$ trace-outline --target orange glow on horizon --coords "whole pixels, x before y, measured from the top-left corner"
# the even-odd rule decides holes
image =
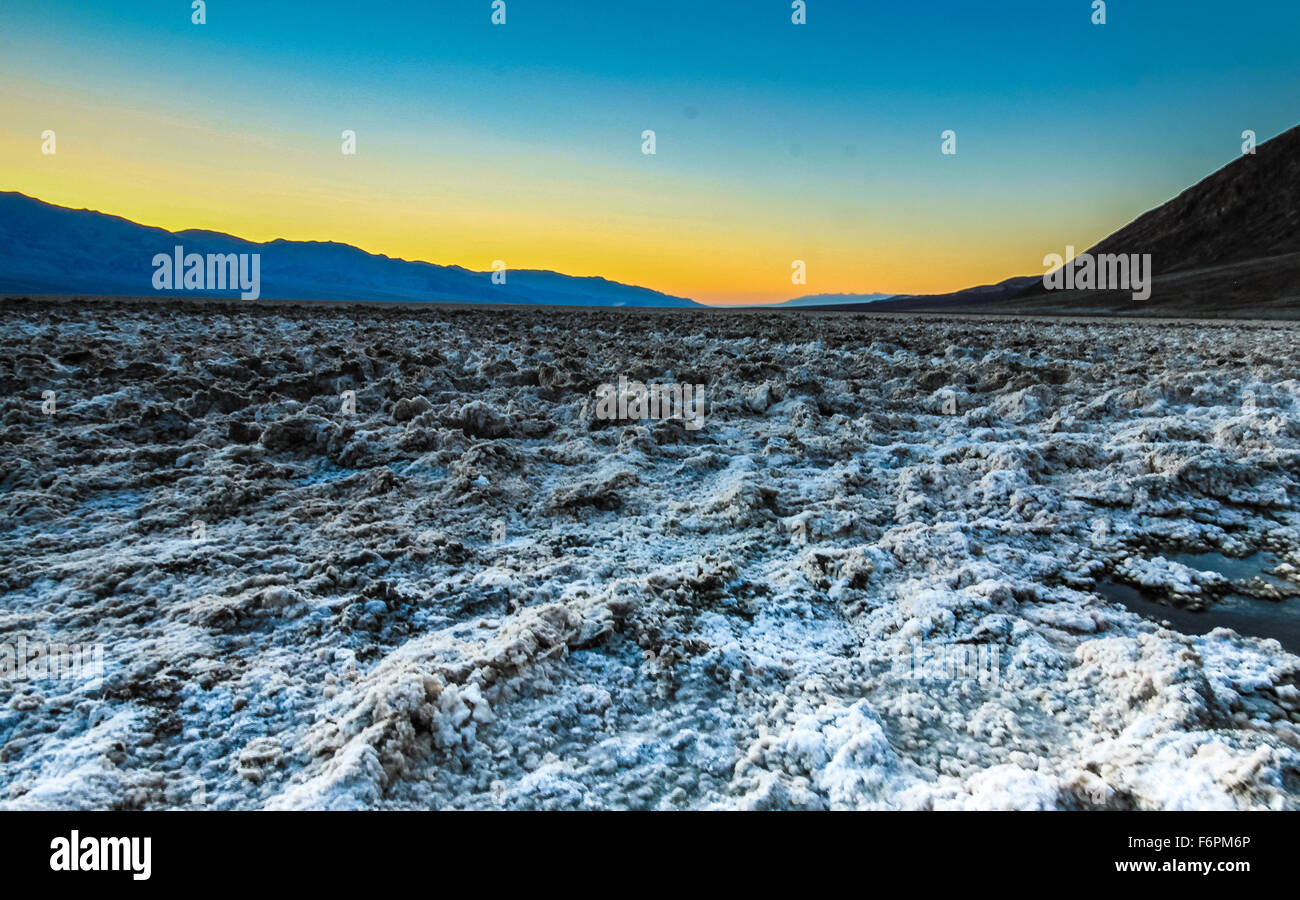
[[[1064,244],[1042,244],[1043,225],[1005,213],[1006,222],[990,222],[980,210],[963,212],[947,199],[899,197],[899,209],[845,204],[828,214],[813,200],[784,212],[748,185],[722,184],[703,176],[663,176],[645,167],[586,164],[556,155],[521,156],[509,149],[479,158],[472,140],[464,147],[450,140],[436,154],[365,146],[357,157],[343,156],[335,141],[289,131],[246,134],[221,123],[111,106],[59,92],[58,115],[34,115],[20,85],[0,88],[0,167],[5,179],[0,185],[57,205],[91,209],[174,231],[200,227],[259,242],[278,239],[346,242],[369,252],[486,272],[500,258],[512,269],[547,269],[574,276],[597,276],[715,305],[774,303],[809,294],[941,293],[1042,271],[1041,258]],[[38,137],[52,119],[58,130],[58,154],[41,156]],[[792,261],[806,262],[807,284],[791,283]],[[1075,240],[1080,247],[1108,232],[1100,227]]]

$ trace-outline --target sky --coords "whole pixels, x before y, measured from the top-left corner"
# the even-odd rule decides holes
[[[253,239],[335,240],[396,257],[489,270],[493,263],[604,277],[716,304],[772,302],[815,293],[931,293],[1044,272],[1043,256],[1088,246],[1237,157],[1247,128],[1264,140],[1300,123],[1300,4],[1293,0],[1112,0],[1103,25],[1093,25],[1092,0],[806,0],[806,25],[792,24],[791,0],[506,0],[506,25],[492,25],[492,0],[329,2],[210,0],[204,25],[193,24],[190,0],[5,0],[0,9],[0,188],[171,229],[206,228]],[[356,155],[342,153],[343,130],[356,132]],[[43,155],[41,134],[55,131],[57,153]],[[956,155],[940,152],[946,130],[956,132]],[[793,261],[805,263],[806,284],[792,284]],[[643,154],[643,131],[655,131],[655,154]]]

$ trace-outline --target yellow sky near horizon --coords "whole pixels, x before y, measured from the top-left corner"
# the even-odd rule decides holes
[[[595,275],[713,304],[760,303],[819,293],[937,293],[1041,271],[1041,257],[1056,245],[1043,241],[1036,223],[1008,216],[1005,207],[943,209],[942,191],[899,204],[907,185],[879,187],[877,211],[851,200],[828,204],[811,177],[807,197],[794,190],[781,199],[734,181],[660,170],[636,156],[617,164],[570,157],[471,133],[449,134],[438,147],[419,147],[361,132],[356,157],[341,154],[339,137],[213,119],[200,113],[132,108],[43,84],[10,84],[0,90],[0,185],[58,205],[92,209],[175,231],[198,227],[261,242],[275,239],[340,241],[370,252],[484,271],[500,258],[512,269],[549,269],[572,275]],[[40,135],[47,126],[57,132],[57,154],[42,156]],[[807,284],[791,283],[792,262],[806,263]],[[38,115],[27,100],[33,90],[47,99]]]

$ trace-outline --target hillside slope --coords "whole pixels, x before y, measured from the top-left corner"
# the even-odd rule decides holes
[[[0,294],[186,295],[237,296],[235,291],[155,291],[152,282],[154,256],[181,244],[187,253],[260,253],[262,299],[478,302],[483,303],[648,307],[697,307],[695,301],[594,277],[575,277],[544,270],[508,270],[505,284],[492,284],[491,273],[371,254],[345,243],[277,240],[261,244],[218,232],[189,230],[174,233],[99,212],[61,207],[15,192],[0,192]]]

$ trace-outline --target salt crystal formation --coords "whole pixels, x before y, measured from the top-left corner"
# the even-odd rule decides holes
[[[1110,578],[1187,609],[1213,608],[1223,580],[1171,561],[1178,552],[1273,553],[1290,584],[1299,570],[1300,329],[1285,325],[957,320],[758,313],[603,312],[108,302],[15,302],[0,309],[4,401],[0,451],[0,638],[103,644],[103,679],[0,679],[0,806],[11,808],[815,808],[1016,809],[1300,808],[1300,660],[1274,640],[1222,630],[1187,637],[1102,598],[1097,585]],[[708,414],[699,431],[675,421],[609,422],[594,416],[595,388],[618,378],[704,385]],[[994,677],[935,677],[908,667],[918,650],[980,649]]]

